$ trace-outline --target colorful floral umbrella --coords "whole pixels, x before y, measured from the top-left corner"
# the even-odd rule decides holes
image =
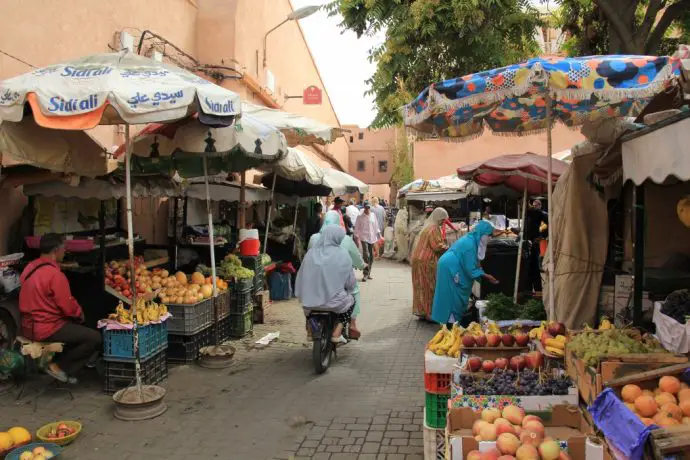
[[[458,139],[469,139],[480,135],[486,124],[494,133],[518,135],[542,130],[547,127],[546,94],[552,98],[552,117],[571,127],[603,117],[633,116],[639,113],[648,99],[670,84],[674,78],[680,75],[680,62],[677,58],[646,56],[593,56],[570,58],[535,58],[523,63],[477,73],[433,84],[427,88],[412,102],[403,108],[404,124],[424,135]]]

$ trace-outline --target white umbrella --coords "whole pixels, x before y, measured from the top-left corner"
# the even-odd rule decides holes
[[[42,126],[55,127],[59,124],[68,129],[88,129],[100,124],[141,124],[155,122],[167,122],[179,119],[197,112],[214,117],[223,117],[239,115],[241,110],[239,95],[178,67],[127,52],[93,55],[35,70],[0,82],[0,120],[18,122],[23,119],[25,102],[30,103],[36,121]],[[75,115],[90,115],[73,119]]]
[[[339,128],[335,128],[328,125],[303,116],[271,108],[256,105],[246,102],[242,102],[242,111],[243,115],[249,115],[268,125],[273,126],[282,131],[291,147],[299,145],[308,145],[313,143],[324,144],[333,142],[337,137],[342,136],[346,130]]]
[[[362,194],[366,194],[369,188],[368,185],[348,174],[331,168],[323,168],[324,174],[323,185],[330,187],[335,195],[342,195],[344,194],[358,192]]]

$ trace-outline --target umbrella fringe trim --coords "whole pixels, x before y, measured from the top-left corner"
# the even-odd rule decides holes
[[[482,174],[493,174],[501,176],[519,176],[531,181],[535,181],[543,184],[547,184],[547,179],[539,176],[523,172],[524,171],[516,171],[512,170],[506,171],[502,171],[494,169],[479,168],[472,173],[472,177],[467,176],[463,175],[458,175],[467,179],[464,180],[471,180],[482,186],[489,187],[497,185],[495,184],[484,184],[475,181],[475,177]],[[555,182],[557,181],[557,177]]]

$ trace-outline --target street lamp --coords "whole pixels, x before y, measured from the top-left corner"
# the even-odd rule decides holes
[[[268,31],[265,35],[263,41],[263,67],[265,68],[267,64],[267,56],[266,52],[267,48],[267,38],[269,34],[277,29],[287,22],[290,21],[297,21],[312,15],[322,8],[316,4],[311,6],[306,6],[293,11],[280,23]]]

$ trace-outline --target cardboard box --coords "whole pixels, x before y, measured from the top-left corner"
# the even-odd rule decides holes
[[[566,449],[573,460],[604,460],[604,444],[597,438],[587,436],[591,433],[588,424],[577,406],[558,405],[554,407],[549,418],[542,418],[546,429],[546,435],[561,441],[561,449]],[[486,451],[495,447],[496,442],[478,442],[472,434],[471,429],[474,423],[480,416],[468,408],[454,408],[449,411],[446,432],[446,443],[450,460],[464,460],[472,450]]]
[[[566,348],[566,370],[572,381],[576,385],[585,404],[589,406],[603,390],[605,383],[629,375],[661,368],[675,364],[687,362],[687,357],[668,353],[657,353],[624,355],[602,359],[596,368],[588,366],[571,351]]]

